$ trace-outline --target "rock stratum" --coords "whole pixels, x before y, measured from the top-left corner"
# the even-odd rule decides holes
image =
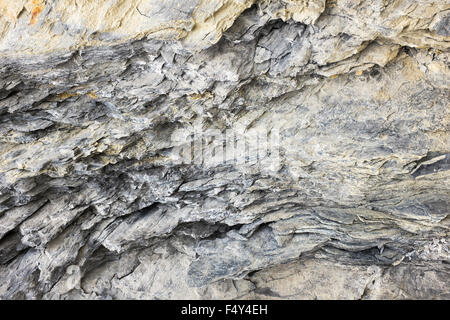
[[[117,0],[0,0],[0,299],[450,299],[449,205],[450,201],[450,75],[449,71],[450,1],[423,0]],[[253,147],[260,141],[251,132],[265,136],[272,151],[262,154]]]

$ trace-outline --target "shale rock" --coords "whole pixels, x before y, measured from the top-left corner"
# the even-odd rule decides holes
[[[425,0],[211,0],[164,1],[148,0],[29,0],[0,1],[0,299],[422,299],[449,299],[450,110],[449,33],[450,1]]]

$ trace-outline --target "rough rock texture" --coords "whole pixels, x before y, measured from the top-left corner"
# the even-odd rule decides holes
[[[449,204],[450,200],[450,75],[449,71],[450,1],[437,0],[107,0],[0,0],[0,299],[206,299],[259,298],[354,299],[450,298]],[[244,135],[251,131],[267,133],[268,139],[278,132],[279,155],[251,162],[255,140]],[[244,145],[222,161],[211,161],[222,140],[210,139],[212,132],[232,133]],[[188,150],[188,161],[179,151]]]

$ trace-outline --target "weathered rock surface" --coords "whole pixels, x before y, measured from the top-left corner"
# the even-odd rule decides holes
[[[450,299],[449,262],[450,144],[449,1],[415,0],[182,0],[96,0],[0,0],[0,298],[5,299],[253,299],[277,298],[286,299]],[[278,151],[261,156],[254,133],[263,133]],[[232,135],[233,146],[226,145],[219,134]]]

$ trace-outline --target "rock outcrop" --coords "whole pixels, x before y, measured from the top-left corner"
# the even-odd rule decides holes
[[[450,109],[450,48],[450,1],[435,0],[107,0],[0,0],[0,299],[326,299],[449,299]]]

